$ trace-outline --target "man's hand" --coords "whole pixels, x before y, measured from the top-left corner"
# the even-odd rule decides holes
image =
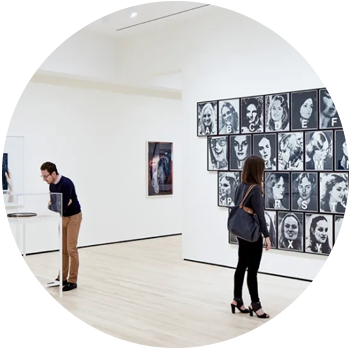
[[[266,237],[265,240],[265,245],[266,251],[270,250],[271,248],[271,242],[269,237]]]
[[[72,200],[70,198],[68,205],[69,206],[72,202]]]

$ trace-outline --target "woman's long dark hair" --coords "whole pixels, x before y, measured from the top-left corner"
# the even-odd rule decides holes
[[[243,168],[241,182],[247,184],[254,184],[259,185],[262,189],[263,191],[263,176],[265,168],[265,164],[263,159],[262,158],[258,156],[253,155],[248,157],[245,161]]]

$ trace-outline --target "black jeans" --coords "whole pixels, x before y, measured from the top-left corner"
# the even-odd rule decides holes
[[[245,273],[248,268],[248,272],[247,283],[248,287],[251,298],[251,302],[259,302],[258,289],[257,274],[262,256],[263,244],[263,240],[261,235],[257,242],[252,243],[238,238],[239,245],[238,254],[238,262],[235,274],[234,275],[234,298],[242,298],[242,291]]]

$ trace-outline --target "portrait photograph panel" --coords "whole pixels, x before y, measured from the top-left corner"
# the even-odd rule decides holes
[[[342,126],[338,112],[332,98],[329,93],[327,89],[320,89],[319,94],[319,129],[336,128],[342,128]]]
[[[241,98],[241,133],[254,133],[263,132],[263,123],[264,107],[264,103],[263,96],[254,96],[256,97]]]
[[[303,132],[297,132],[293,133],[282,133],[278,134],[278,171],[297,170],[301,171],[304,170],[303,153],[304,153],[303,144]]]
[[[333,246],[333,215],[315,214],[311,214],[307,213],[305,216],[305,252],[310,253],[326,255],[329,255]]]
[[[348,173],[320,173],[320,212],[345,213],[347,203],[348,193]]]
[[[265,209],[286,210],[290,209],[290,173],[270,172],[265,172]]]
[[[276,170],[276,134],[253,134],[253,154],[262,157],[265,163],[265,170]]]
[[[292,211],[305,211],[318,212],[318,174],[310,172],[299,172],[295,173],[292,173]]]
[[[290,112],[289,97],[289,93],[279,94],[269,95],[265,96],[265,131],[269,132],[290,131]]]
[[[264,213],[268,231],[269,233],[271,244],[271,248],[276,249],[277,247],[277,212],[275,211],[265,211]],[[265,239],[263,236],[263,245],[265,248]]]
[[[309,91],[291,92],[291,128],[293,131],[299,130],[318,129],[318,90],[307,90]]]
[[[334,165],[335,170],[340,171],[346,170],[347,172],[349,169],[348,151],[344,131],[342,130],[336,130],[335,133],[335,161]]]
[[[316,131],[314,132],[305,132],[305,170],[324,171],[333,171],[333,131]]]
[[[217,101],[211,101],[205,102],[197,103],[197,137],[206,136],[217,135]]]
[[[208,171],[224,170],[228,170],[228,136],[217,136],[215,137],[208,137],[207,144]]]
[[[148,196],[152,196],[173,195],[173,171],[172,150],[173,144],[164,142],[148,142]]]
[[[251,154],[251,135],[232,135],[234,136],[230,136],[230,170],[242,170],[245,161]]]
[[[218,131],[219,129],[219,135],[234,134],[239,133],[239,124],[240,118],[239,99],[233,99],[229,100],[223,100],[218,102],[219,120],[218,124],[219,126]]]
[[[343,222],[344,216],[335,215],[334,218],[335,222],[334,223],[334,236],[333,247],[337,239]]]
[[[303,252],[304,230],[303,213],[290,213],[278,212],[278,248],[281,249],[295,251]]]
[[[223,207],[231,207],[235,206],[234,198],[236,189],[240,181],[240,172],[218,172],[218,206]]]

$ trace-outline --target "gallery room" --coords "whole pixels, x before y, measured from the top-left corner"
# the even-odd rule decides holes
[[[5,219],[18,255],[28,267],[28,276],[35,280],[43,297],[89,328],[132,343],[158,347],[194,347],[222,342],[265,327],[282,317],[285,310],[309,288],[329,259],[341,232],[347,204],[349,163],[344,128],[329,90],[313,68],[295,48],[272,30],[245,15],[214,5],[190,2],[160,2],[134,6],[99,17],[63,41],[39,66],[19,97],[8,126],[3,145],[2,174]],[[263,159],[263,213],[272,247],[266,252],[266,238],[261,243],[263,252],[258,274],[259,291],[262,307],[271,318],[261,319],[255,309],[244,313],[232,303],[235,270],[239,260],[237,236],[228,230],[228,219],[232,208],[239,205],[235,193],[241,182],[245,162],[252,154]],[[67,242],[61,239],[65,225],[65,211],[72,203],[63,195],[52,192],[59,182],[69,178],[73,183],[81,209],[82,219],[78,236],[79,270],[78,278],[72,279],[73,261],[67,262],[61,252]],[[242,298],[247,309],[251,302],[247,283],[245,279]],[[56,170],[43,166],[47,161],[57,164]],[[66,277],[69,264],[71,281]]]

